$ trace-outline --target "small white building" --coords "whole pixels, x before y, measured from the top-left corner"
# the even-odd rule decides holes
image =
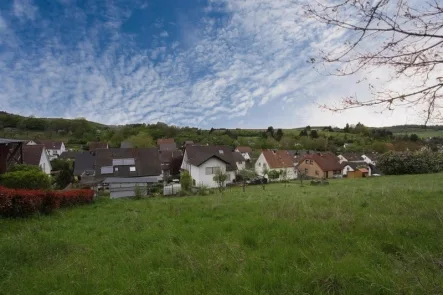
[[[48,155],[50,160],[57,159],[60,155],[66,151],[66,148],[63,142],[61,141],[41,140],[35,140],[34,142],[40,145],[41,144],[45,146]]]
[[[24,145],[23,148],[23,163],[27,165],[36,166],[37,166],[46,174],[50,175],[51,173],[52,168],[49,157],[45,148],[45,146],[41,145],[33,144],[35,145]]]
[[[112,199],[128,197],[132,197],[136,196],[137,191],[142,195],[140,196],[145,196],[149,194],[150,187],[153,185],[158,184],[159,178],[154,176],[155,177],[136,177],[128,178],[112,177],[106,178],[103,182],[104,185],[109,187],[110,194],[110,198]]]
[[[216,173],[220,170],[227,174],[227,179],[226,184],[232,183],[235,178],[237,168],[233,153],[228,146],[194,146],[196,145],[186,147],[181,168],[181,169],[189,172],[193,181],[193,186],[206,186],[212,188],[219,186],[213,179]]]
[[[364,161],[358,161],[354,162],[343,162],[342,164],[344,165],[342,171],[342,175],[346,177],[348,172],[353,172],[359,169],[360,168],[366,168],[368,171],[368,176],[371,176],[371,169],[368,164]]]
[[[297,177],[296,164],[292,155],[288,151],[284,150],[263,150],[255,164],[255,170],[258,175],[265,176],[263,171],[270,171],[274,170],[279,172],[283,170],[287,172],[287,179],[296,179]]]
[[[245,160],[248,161],[252,160],[251,159],[252,149],[250,147],[246,146],[238,146],[235,150],[235,152],[240,152]]]

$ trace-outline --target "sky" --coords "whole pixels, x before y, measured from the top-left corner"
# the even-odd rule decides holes
[[[335,29],[325,27],[303,16],[303,0],[184,0],[1,0],[0,5],[0,110],[28,116],[76,118],[81,117],[106,124],[149,123],[163,122],[180,126],[193,126],[203,128],[265,128],[269,126],[288,128],[329,125],[342,127],[347,123],[354,124],[361,122],[368,126],[382,126],[418,123],[422,121],[411,108],[381,113],[381,109],[358,109],[335,113],[319,108],[322,104],[334,105],[347,95],[356,95],[360,98],[369,98],[370,94],[366,85],[357,82],[362,77],[332,77],[315,69],[307,61],[311,57],[317,57],[320,49],[333,48],[343,43],[343,35]],[[368,83],[383,76],[384,72],[374,72],[369,78]]]

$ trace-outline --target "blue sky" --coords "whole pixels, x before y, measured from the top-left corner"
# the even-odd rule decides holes
[[[18,114],[51,117],[84,118],[108,124],[121,124],[138,122],[153,123],[160,121],[171,124],[203,127],[261,128],[269,125],[288,128],[309,125],[341,125],[360,122],[373,126],[412,123],[416,121],[412,113],[405,110],[380,114],[375,110],[352,110],[338,115],[319,109],[318,104],[338,102],[344,96],[356,93],[362,98],[369,95],[366,87],[355,82],[361,77],[339,78],[329,77],[315,70],[306,61],[321,49],[338,46],[343,40],[343,34],[333,29],[324,27],[303,17],[302,1],[283,0],[36,0],[2,0],[0,4],[0,109]]]

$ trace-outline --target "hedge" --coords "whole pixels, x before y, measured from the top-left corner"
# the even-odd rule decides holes
[[[380,156],[377,162],[377,166],[384,174],[389,175],[418,174],[437,173],[443,171],[443,154],[438,152],[425,151],[414,152],[409,151],[401,152],[389,152]]]
[[[59,191],[30,190],[16,189],[11,189],[0,187],[0,216],[7,217],[26,217],[35,213],[50,214],[56,209],[65,207],[69,207],[91,203],[93,199],[94,193],[92,190],[81,190]]]

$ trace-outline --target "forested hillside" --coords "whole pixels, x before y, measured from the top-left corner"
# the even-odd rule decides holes
[[[266,129],[217,129],[205,130],[196,128],[169,126],[163,123],[151,124],[135,124],[120,126],[110,126],[88,121],[83,118],[74,119],[25,117],[4,112],[0,114],[0,136],[8,138],[31,139],[52,139],[63,140],[70,148],[81,149],[89,142],[96,141],[107,141],[111,146],[118,147],[122,141],[129,141],[140,147],[146,147],[155,146],[155,140],[159,138],[174,138],[179,144],[188,139],[201,144],[215,144],[235,146],[240,145],[247,145],[257,149],[265,148],[300,149],[339,151],[345,148],[349,151],[369,151],[384,152],[388,150],[415,150],[425,145],[424,137],[440,137],[443,132],[443,126],[432,126],[426,127],[414,125],[398,126],[379,128],[369,128],[360,123],[354,126],[348,125],[342,129],[325,126],[308,127],[289,129],[281,129],[270,127]],[[430,141],[426,139],[426,145],[436,145],[441,144],[440,138],[436,138]]]

